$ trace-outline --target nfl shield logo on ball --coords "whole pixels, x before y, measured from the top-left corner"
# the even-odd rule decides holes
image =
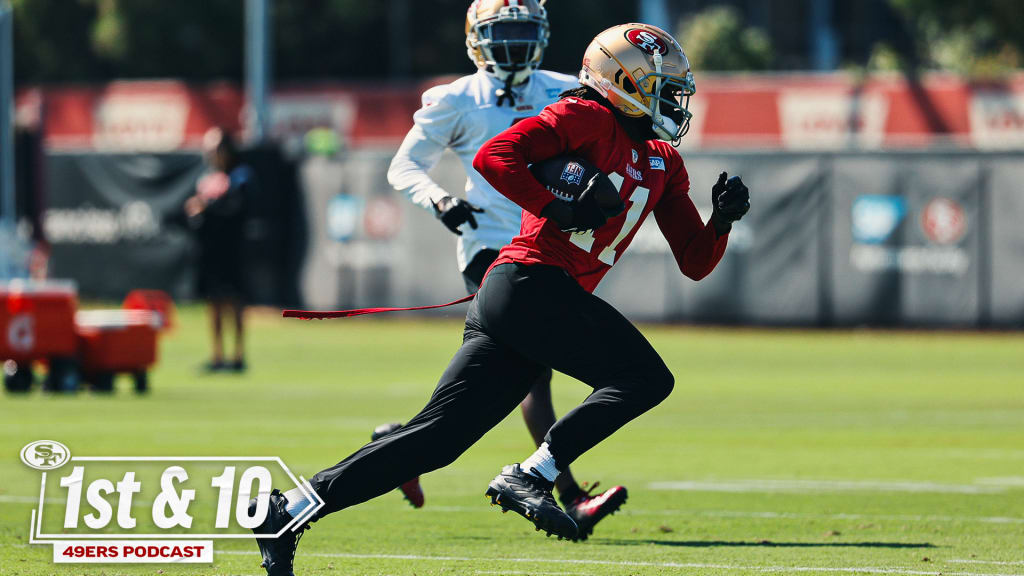
[[[565,166],[559,180],[566,182],[569,185],[581,185],[584,170],[583,166],[575,162],[568,162]]]

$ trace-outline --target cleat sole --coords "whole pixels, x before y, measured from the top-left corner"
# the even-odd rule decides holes
[[[530,521],[534,526],[536,531],[544,530],[549,538],[552,535],[558,535],[558,539],[570,540],[570,538],[559,535],[555,532],[553,532],[546,526],[541,526],[541,518],[533,510],[518,508],[515,504],[511,505],[506,505],[501,502],[499,490],[489,485],[485,493],[485,497],[491,500],[491,505],[501,505],[502,513],[506,513],[511,510]]]

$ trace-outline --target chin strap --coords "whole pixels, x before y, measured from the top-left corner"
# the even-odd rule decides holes
[[[513,80],[516,72],[512,72],[506,76],[504,87],[496,90],[496,94],[498,97],[497,106],[501,107],[504,101],[508,98],[510,106],[514,107],[516,104],[515,95],[512,89]]]
[[[662,80],[661,76],[663,60],[662,56],[660,52],[653,53],[653,60],[655,67],[655,74],[654,89],[652,93],[651,102],[652,105],[650,109],[652,119],[654,123],[663,126],[663,119],[660,110],[660,104],[657,98],[660,94]]]

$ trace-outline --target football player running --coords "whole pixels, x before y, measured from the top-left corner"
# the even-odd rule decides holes
[[[457,259],[468,293],[475,294],[499,250],[520,232],[522,208],[496,190],[472,166],[474,155],[487,140],[520,120],[534,116],[566,90],[580,85],[576,77],[539,69],[549,36],[547,16],[542,1],[477,0],[468,8],[466,22],[467,53],[479,71],[446,85],[434,87],[423,93],[421,109],[414,114],[414,123],[389,167],[388,180],[396,189],[406,192],[412,201],[436,215],[444,226],[457,236]],[[617,486],[594,496],[581,489],[567,468],[554,483],[566,510],[585,531],[580,535],[585,540],[596,523],[619,508],[628,496],[625,487]],[[537,446],[556,420],[550,389],[551,369],[545,369],[538,375],[521,407],[525,422]],[[457,154],[467,174],[465,200],[450,195],[427,175],[447,147]],[[415,479],[399,487],[413,506],[422,505],[423,492]],[[397,429],[399,424],[385,424],[375,430],[373,440]]]
[[[467,312],[463,343],[445,371],[427,405],[402,428],[371,443],[311,479],[311,487],[325,504],[311,516],[318,518],[383,494],[414,476],[449,464],[517,407],[539,374],[550,368],[577,378],[593,388],[592,394],[552,426],[540,447],[520,464],[507,465],[485,490],[491,502],[525,516],[539,529],[569,539],[578,537],[578,524],[557,505],[551,492],[555,478],[582,454],[666,398],[673,388],[674,376],[642,334],[613,307],[591,293],[620,257],[647,216],[653,213],[682,273],[697,281],[709,274],[723,256],[731,226],[749,210],[749,193],[740,179],[722,174],[711,190],[713,209],[709,222],[704,223],[690,198],[688,171],[669,143],[683,137],[689,126],[688,100],[696,88],[681,46],[667,32],[645,24],[625,24],[602,31],[585,51],[579,87],[535,117],[519,122],[487,142],[475,157],[474,166],[495,188],[523,207],[522,233],[500,251]],[[272,491],[268,518],[255,532],[273,534],[314,507],[298,489],[284,494]],[[298,537],[287,530],[280,538],[257,540],[269,574],[290,574]],[[560,187],[558,181],[539,182],[527,165],[545,165],[567,156],[561,178],[586,188],[573,201],[557,200],[545,186]]]

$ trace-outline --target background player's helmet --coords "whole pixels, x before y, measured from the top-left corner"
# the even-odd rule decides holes
[[[533,0],[474,0],[468,9],[465,29],[467,50],[470,59],[480,68],[486,69],[500,80],[516,84],[523,82],[540,66],[549,36],[549,27],[543,1]]]
[[[653,130],[659,139],[676,142],[688,131],[692,115],[688,110],[689,97],[695,93],[695,86],[688,59],[680,46],[673,37],[661,29],[651,25],[632,23],[612,27],[597,35],[586,50],[579,82],[594,89],[607,99],[625,116],[635,118],[650,116],[653,122]]]

